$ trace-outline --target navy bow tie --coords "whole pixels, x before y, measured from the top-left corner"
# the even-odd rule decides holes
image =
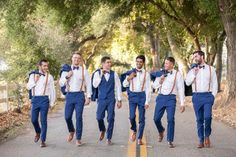
[[[138,72],[142,73],[142,70],[140,70],[136,69],[136,72]]]
[[[205,65],[201,65],[203,66],[199,65],[200,70],[201,68],[205,69]]]
[[[107,74],[105,73],[110,74],[110,72],[108,71],[104,71],[104,74]]]
[[[45,76],[45,74],[41,73],[38,74],[41,76]]]
[[[79,70],[79,66],[77,67],[73,66],[73,70]]]

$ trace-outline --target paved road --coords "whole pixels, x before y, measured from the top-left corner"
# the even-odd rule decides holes
[[[90,106],[85,108],[84,113],[84,127],[83,138],[82,140],[84,144],[82,147],[75,147],[75,140],[70,143],[66,142],[67,132],[66,125],[63,116],[63,107],[61,104],[61,109],[56,113],[54,113],[49,116],[48,125],[47,148],[40,148],[39,143],[35,144],[33,141],[34,133],[32,127],[26,129],[24,133],[11,140],[0,145],[0,157],[77,157],[128,157],[139,156],[146,157],[144,156],[153,157],[236,157],[236,129],[231,128],[219,122],[213,121],[212,148],[208,149],[206,148],[200,150],[196,148],[197,140],[195,124],[195,119],[193,111],[191,107],[187,107],[185,114],[180,114],[178,109],[176,113],[176,123],[175,140],[176,148],[172,149],[167,147],[167,142],[158,143],[157,138],[158,134],[153,122],[154,102],[154,96],[153,96],[151,108],[146,112],[146,125],[144,139],[146,144],[140,147],[135,144],[128,141],[129,135],[128,105],[125,101],[122,109],[116,111],[115,127],[113,137],[113,146],[107,146],[105,142],[98,142],[99,133],[96,120],[95,121],[96,105],[94,102]],[[166,115],[164,115],[164,119],[166,119]],[[166,120],[164,120],[164,124],[166,124]]]

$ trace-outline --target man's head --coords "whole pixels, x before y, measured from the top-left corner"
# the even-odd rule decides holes
[[[193,54],[193,59],[196,63],[201,64],[205,62],[204,60],[205,58],[205,53],[204,52],[199,50],[200,51],[194,51]]]
[[[144,55],[140,55],[136,57],[136,68],[139,69],[143,68],[143,67],[145,64],[145,56]]]
[[[105,56],[101,58],[101,60],[102,68],[106,70],[110,70],[112,65],[111,58],[109,56]]]
[[[38,64],[39,70],[40,70],[44,73],[46,73],[48,71],[49,67],[49,62],[45,59],[41,59],[43,60],[40,60]]]
[[[172,57],[167,57],[165,60],[164,66],[165,70],[172,70],[174,67],[175,63],[175,59]]]
[[[72,61],[72,65],[77,66],[79,66],[82,62],[82,56],[78,51],[74,51],[76,52],[73,52],[71,59]]]

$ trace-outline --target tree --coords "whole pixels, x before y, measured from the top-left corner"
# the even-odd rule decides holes
[[[223,25],[227,36],[227,48],[228,52],[227,61],[227,83],[224,91],[225,97],[225,105],[229,104],[230,101],[236,98],[236,13],[235,11],[236,7],[236,3],[235,1],[227,0],[219,0],[219,8]]]

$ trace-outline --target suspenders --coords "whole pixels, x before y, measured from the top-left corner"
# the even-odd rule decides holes
[[[82,81],[80,89],[80,91],[82,91],[84,84],[84,66],[82,66]]]
[[[50,74],[46,73],[46,79],[44,88],[43,95],[47,94],[46,93],[46,90],[48,82],[49,75]],[[32,92],[32,96],[35,96],[35,87],[33,87],[32,90],[33,94]],[[35,80],[35,73],[34,75],[34,82]]]
[[[208,87],[208,92],[210,92],[211,81],[212,79],[211,67],[212,66],[208,65],[209,67],[209,71],[210,75]],[[194,80],[194,84],[195,92],[197,92],[197,88],[196,77]]]
[[[174,79],[174,82],[171,90],[169,94],[167,95],[171,95],[172,94],[176,84],[177,75],[178,71],[176,71]],[[160,90],[160,94],[161,94],[161,90],[162,86],[161,84]]]
[[[82,80],[80,90],[81,92],[83,89],[85,77],[84,74],[84,66],[82,66]],[[69,80],[67,80],[66,85],[69,93],[70,89]]]
[[[144,87],[146,82],[146,69],[144,72],[144,77],[142,86],[141,91],[144,91]],[[134,91],[134,83],[132,78],[131,82],[132,86],[132,91]]]

